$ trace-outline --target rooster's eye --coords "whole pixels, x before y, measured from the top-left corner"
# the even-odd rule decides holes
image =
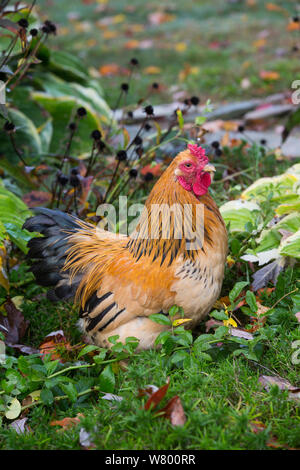
[[[185,166],[187,168],[191,168],[192,166],[192,164],[190,163],[186,163]]]

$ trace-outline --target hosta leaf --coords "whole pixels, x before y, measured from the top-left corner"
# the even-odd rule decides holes
[[[40,137],[34,124],[25,114],[15,109],[8,109],[9,120],[13,122],[16,127],[16,131],[14,135],[16,146],[21,153],[27,164],[30,162],[30,158],[40,154],[42,149]],[[0,136],[1,146],[0,155],[4,156],[9,159],[10,162],[18,163],[20,160],[12,146],[9,136],[0,128]]]
[[[220,211],[224,220],[226,224],[230,224],[230,232],[244,232],[246,224],[251,223],[255,228],[257,223],[257,218],[259,214],[260,208],[258,205],[252,202],[240,200],[234,200],[226,203],[220,207]]]
[[[84,106],[87,111],[87,115],[80,121],[76,135],[72,144],[72,151],[80,154],[91,151],[91,142],[90,135],[93,130],[101,128],[100,118],[90,106],[75,98],[63,96],[57,97],[53,97],[46,93],[36,92],[32,94],[34,100],[37,102],[49,112],[53,119],[53,136],[50,147],[50,152],[54,153],[59,151],[65,146],[68,136],[68,125],[79,107]]]
[[[291,257],[300,259],[300,231],[299,229],[296,233],[287,238],[281,242],[279,249],[279,253],[282,255],[289,256]]]

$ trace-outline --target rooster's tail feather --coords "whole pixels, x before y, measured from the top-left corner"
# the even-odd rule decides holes
[[[79,220],[75,217],[62,212],[58,210],[53,210],[45,208],[36,208],[32,210],[35,214],[32,218],[27,219],[23,227],[31,232],[39,232],[44,236],[33,238],[28,242],[28,258],[32,260],[31,270],[36,278],[37,283],[44,286],[53,288],[46,293],[49,299],[55,301],[74,298],[81,279],[80,275],[75,276],[72,282],[68,271],[62,271],[67,255],[67,251],[70,247],[68,240],[69,236],[80,229]]]

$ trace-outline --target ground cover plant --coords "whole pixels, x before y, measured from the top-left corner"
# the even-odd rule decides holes
[[[211,108],[211,100],[260,95],[286,90],[295,77],[298,25],[295,1],[283,6],[280,2],[202,2],[197,10],[194,1],[182,6],[167,5],[161,10],[156,3],[138,8],[134,1],[126,10],[122,2],[75,1],[71,9],[63,0],[59,13],[54,2],[34,2],[25,6],[5,0],[0,2],[1,52],[0,77],[6,85],[7,104],[1,104],[0,193],[0,449],[294,449],[300,447],[300,382],[299,199],[300,163],[283,156],[279,149],[271,150],[265,141],[255,144],[249,138],[247,125],[238,121],[227,123],[227,129],[239,130],[239,139],[231,138],[229,131],[220,139],[207,144],[206,117]],[[157,337],[158,350],[136,352],[137,340],[132,336],[123,344],[111,336],[111,351],[86,343],[76,325],[78,318],[78,307],[68,302],[54,303],[47,299],[45,289],[36,285],[26,257],[28,240],[33,235],[21,228],[32,207],[43,206],[62,209],[96,225],[100,220],[96,209],[102,202],[111,202],[118,209],[119,195],[127,195],[129,203],[144,202],[154,183],[179,150],[194,141],[200,141],[217,170],[210,190],[221,211],[228,228],[229,248],[222,292],[208,318],[192,334],[183,311],[174,305],[167,316],[157,313],[151,319],[171,328]],[[174,98],[174,76],[182,93],[182,105],[163,122],[156,118],[152,104]],[[288,57],[276,55],[278,27],[282,27]],[[238,43],[231,24],[246,23],[242,39]],[[258,38],[257,14],[263,15],[266,33]],[[189,111],[198,109],[199,98],[206,108],[190,122]],[[241,69],[236,67],[240,53],[245,58],[249,51],[249,64]],[[163,39],[170,45],[161,51],[153,44]],[[197,50],[202,46],[200,65],[193,65]],[[132,117],[142,109],[142,119],[136,122]],[[240,83],[247,78],[251,86],[242,88]],[[198,18],[191,28],[186,28],[192,17]],[[100,17],[98,21],[92,18],[96,8]],[[261,63],[269,75],[259,73]],[[299,123],[296,113],[291,128]],[[143,31],[141,26],[147,17],[148,25]],[[117,116],[116,108],[122,109],[121,118]],[[224,13],[222,22],[215,12]],[[198,42],[199,23],[202,35]],[[233,78],[231,69],[238,70]]]

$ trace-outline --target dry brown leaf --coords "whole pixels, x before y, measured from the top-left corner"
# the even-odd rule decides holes
[[[48,334],[43,343],[39,347],[40,352],[43,357],[48,354],[50,354],[52,360],[57,360],[57,358],[60,362],[64,362],[61,356],[62,351],[70,351],[74,348],[70,344],[66,339],[62,330],[59,330]]]
[[[29,207],[35,207],[47,205],[51,198],[52,197],[50,193],[42,191],[35,191],[35,190],[25,194],[22,198],[23,202]]]
[[[170,420],[171,424],[174,426],[182,426],[186,423],[186,418],[184,410],[180,399],[179,396],[174,396],[160,412],[164,413],[164,417]]]
[[[168,377],[167,382],[167,383],[160,388],[151,395],[144,406],[145,410],[151,409],[155,409],[157,406],[163,399],[166,394],[170,383],[170,379]]]
[[[288,390],[289,392],[289,398],[296,400],[300,400],[300,389],[299,387],[295,387],[290,384],[290,382],[283,378],[278,376],[271,376],[263,375],[259,377],[259,381],[266,390],[270,390],[271,386],[277,385],[278,386],[280,390]]]

